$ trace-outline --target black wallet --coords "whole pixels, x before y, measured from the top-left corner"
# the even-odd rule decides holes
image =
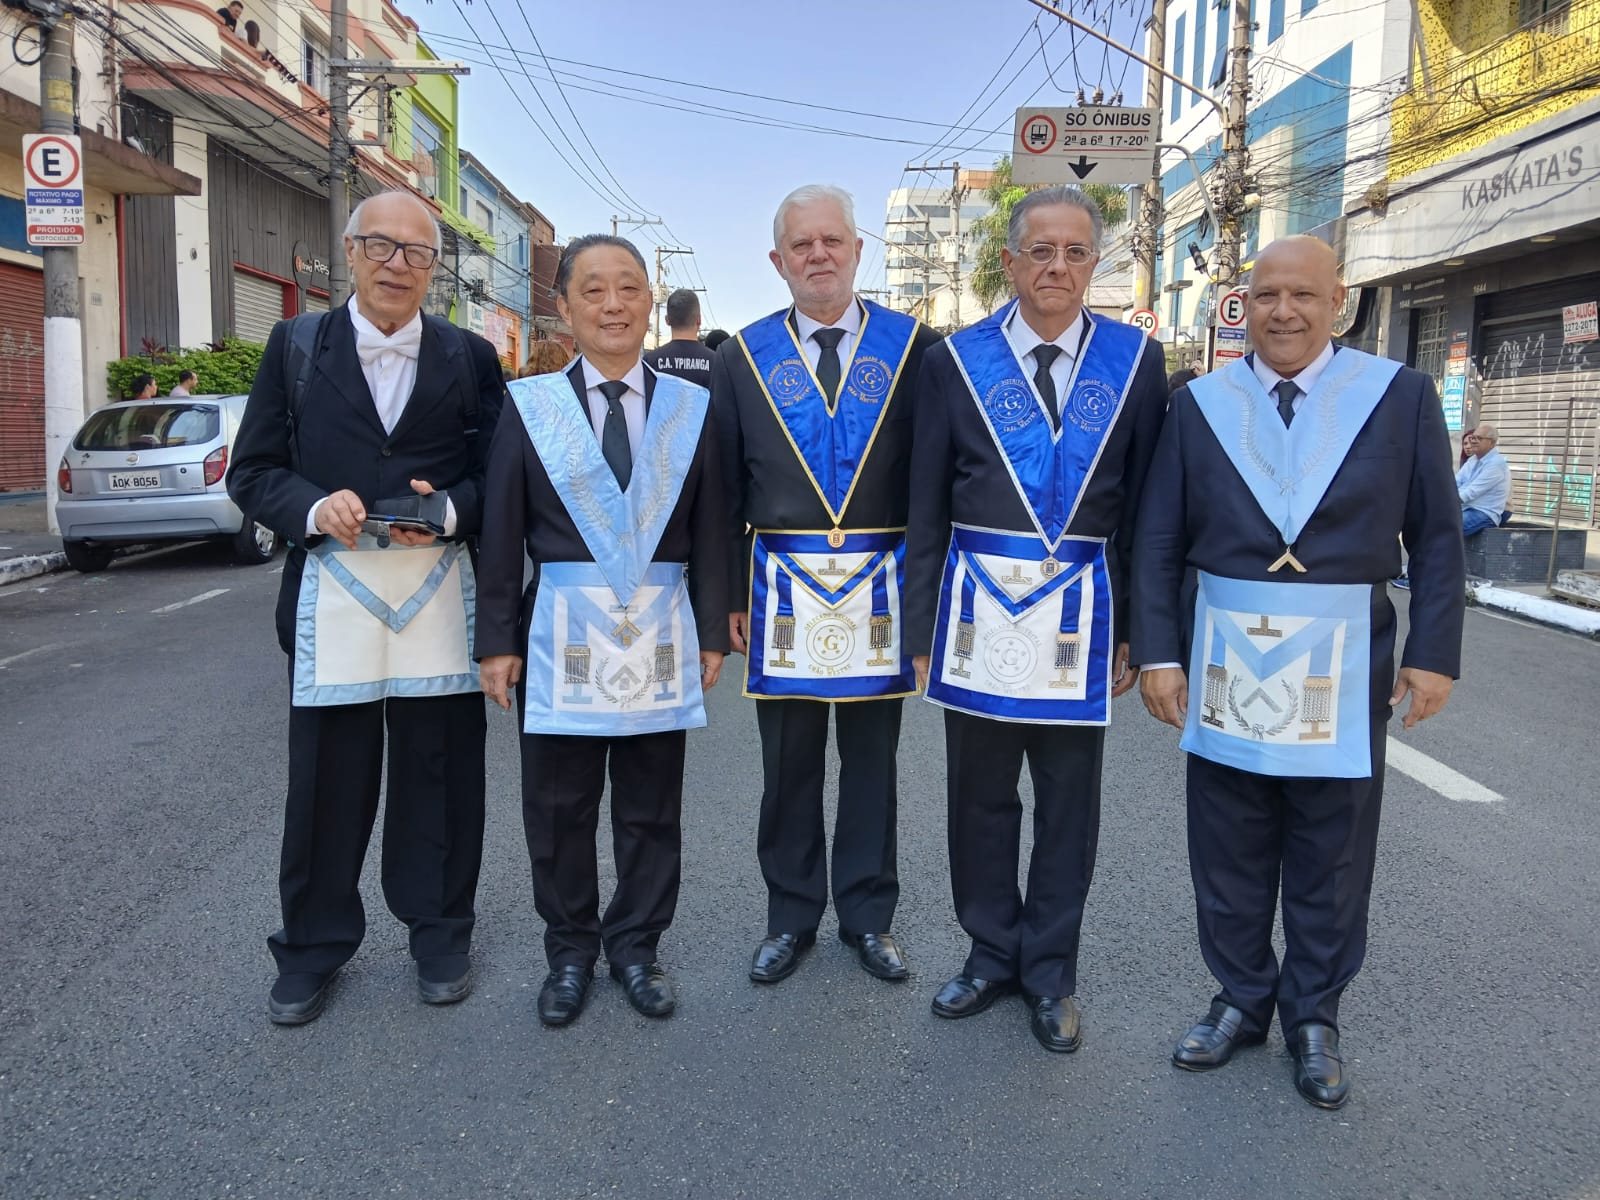
[[[377,500],[369,507],[366,521],[386,527],[442,536],[446,533],[445,526],[447,496],[443,491],[424,496],[414,493],[407,496]]]

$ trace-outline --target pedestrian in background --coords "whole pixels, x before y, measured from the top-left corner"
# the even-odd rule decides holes
[[[701,313],[699,298],[692,289],[679,289],[670,294],[666,303],[666,317],[672,336],[668,342],[645,354],[645,361],[658,372],[674,375],[708,388],[710,384],[711,352],[699,340]]]
[[[156,398],[158,394],[158,385],[153,375],[146,373],[135,377],[130,386],[129,394],[124,398],[134,400],[143,400]]]
[[[180,373],[177,383],[170,391],[169,396],[180,398],[186,398],[190,396],[192,387],[197,383],[197,375],[193,370],[185,369]]]
[[[551,339],[540,339],[532,344],[527,358],[517,372],[517,379],[564,370],[572,360],[572,354],[562,343]]]

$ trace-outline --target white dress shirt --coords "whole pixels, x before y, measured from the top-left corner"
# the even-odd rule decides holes
[[[1496,447],[1482,455],[1470,457],[1459,469],[1456,476],[1458,495],[1463,508],[1482,512],[1498,524],[1504,511],[1509,508],[1511,487],[1509,463]]]
[[[1076,318],[1061,334],[1049,342],[1060,350],[1050,367],[1050,376],[1056,393],[1058,408],[1065,398],[1065,393],[1082,340],[1087,331],[1087,322],[1081,310]],[[1030,381],[1036,372],[1038,363],[1033,351],[1047,341],[1022,318],[1018,305],[1005,323],[1004,330]]]
[[[647,414],[645,395],[645,365],[640,359],[622,378],[628,389],[621,398],[620,402],[626,422],[631,458],[637,460],[643,440]],[[596,439],[603,444],[603,431],[609,404],[599,385],[607,380],[587,359],[580,356],[579,361],[586,390],[587,405]]]
[[[836,348],[841,368],[849,362],[863,322],[864,316],[859,301],[853,299],[839,320],[827,326],[795,308],[794,313],[799,342],[811,369],[815,372],[821,356],[821,346],[812,336],[818,329],[837,328],[845,331]]]
[[[1335,346],[1330,342],[1315,359],[1292,378],[1299,390],[1293,401],[1293,410],[1297,416],[1306,397],[1334,357]],[[1285,377],[1266,364],[1258,353],[1253,355],[1251,360],[1254,373],[1269,396],[1275,399],[1275,388]]]

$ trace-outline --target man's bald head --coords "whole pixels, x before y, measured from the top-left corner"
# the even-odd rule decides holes
[[[1274,241],[1257,255],[1251,275],[1247,324],[1255,352],[1265,364],[1286,378],[1291,378],[1317,358],[1331,341],[1334,317],[1345,300],[1345,288],[1339,279],[1337,258],[1330,245],[1316,238],[1299,234]]]

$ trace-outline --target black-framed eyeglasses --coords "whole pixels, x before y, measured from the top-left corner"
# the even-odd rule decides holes
[[[1081,244],[1073,244],[1061,247],[1048,243],[1037,243],[1024,248],[1023,252],[1035,264],[1046,266],[1054,262],[1058,254],[1064,256],[1066,262],[1071,265],[1085,265],[1094,258],[1095,252],[1091,247]]]
[[[433,266],[439,256],[439,251],[429,244],[400,242],[380,235],[352,235],[352,240],[361,244],[364,257],[374,262],[385,263],[391,260],[396,250],[402,250],[406,264],[414,269],[425,269]]]

